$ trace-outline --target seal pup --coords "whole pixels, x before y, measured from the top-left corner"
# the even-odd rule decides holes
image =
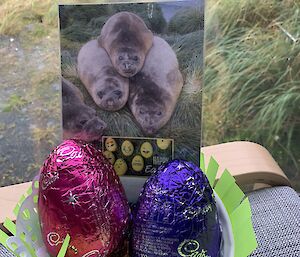
[[[153,41],[153,34],[147,27],[143,20],[138,16],[130,12],[119,12],[109,18],[102,28],[100,36],[98,38],[99,43],[107,52],[114,66],[118,73],[125,77],[131,77],[141,70],[146,56],[152,45]]]
[[[150,135],[154,134],[168,122],[175,108],[177,100],[183,87],[183,79],[179,69],[179,67],[176,55],[173,50],[165,40],[159,37],[155,36],[153,41],[153,45],[146,58],[143,68],[137,75],[130,79],[130,92],[128,104],[134,117],[141,127],[145,134]]]
[[[116,72],[112,64],[108,55],[104,49],[100,47],[97,40],[91,40],[84,45],[79,52],[77,60],[77,68],[79,76],[81,80],[96,104],[102,109],[108,111],[116,111],[121,109],[127,103],[129,92],[129,80],[123,77]]]
[[[90,107],[85,104],[83,100],[83,96],[79,89],[69,81],[63,78],[62,79],[62,104],[63,126],[63,139],[78,139],[83,140],[89,142],[100,139],[106,126],[106,123],[96,116],[96,111]]]

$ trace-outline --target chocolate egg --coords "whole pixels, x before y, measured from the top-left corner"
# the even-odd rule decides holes
[[[102,153],[90,145],[74,140],[67,140],[60,145],[50,154],[40,172],[40,182],[38,207],[43,239],[48,251],[51,256],[56,256],[66,235],[69,234],[71,239],[66,257],[91,256],[107,256],[117,249],[122,243],[127,226],[129,215],[129,206],[125,196],[124,190],[112,166]]]
[[[128,169],[128,168],[127,164],[124,159],[119,158],[119,159],[116,160],[114,164],[114,168],[118,176],[121,176],[125,174]]]
[[[128,140],[126,140],[122,143],[121,150],[125,157],[126,156],[130,156],[132,155],[134,151],[134,147],[132,143]]]
[[[178,160],[174,160],[165,165],[161,166],[147,181],[144,186],[133,214],[133,230],[130,245],[130,257],[139,257],[141,256],[154,257],[166,256],[170,257],[191,256],[202,256],[219,257],[221,240],[221,234],[217,210],[212,189],[206,177],[200,169],[192,163]]]
[[[107,150],[103,152],[103,155],[108,159],[111,164],[114,164],[115,160],[116,160],[114,155],[113,152]]]
[[[165,150],[168,148],[171,142],[171,140],[169,139],[160,138],[156,140],[157,145],[160,149]]]
[[[139,172],[143,170],[144,166],[144,160],[140,155],[136,155],[132,160],[132,167],[134,171]]]
[[[141,151],[141,155],[145,158],[149,158],[152,157],[153,153],[153,149],[152,145],[148,142],[144,142],[141,146],[140,153]]]
[[[105,146],[108,151],[115,152],[117,149],[118,148],[116,140],[110,137],[108,138],[107,138],[105,142]]]

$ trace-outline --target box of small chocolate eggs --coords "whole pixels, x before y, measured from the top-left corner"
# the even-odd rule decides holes
[[[113,165],[116,172],[119,176],[149,176],[155,172],[160,165],[174,159],[174,140],[167,138],[157,138],[135,137],[102,136],[102,150],[105,157],[109,159],[110,163]]]

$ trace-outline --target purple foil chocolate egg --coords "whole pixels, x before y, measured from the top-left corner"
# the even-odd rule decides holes
[[[100,257],[107,256],[123,244],[125,231],[127,227],[129,216],[129,206],[122,186],[112,166],[102,153],[90,145],[79,141],[71,140],[67,140],[57,147],[49,156],[45,162],[41,170],[40,175],[38,208],[43,239],[48,250],[51,256],[56,256],[66,235],[69,234],[71,238],[66,257]]]
[[[165,165],[160,167],[156,173],[148,179],[144,186],[133,215],[133,230],[130,245],[130,257],[139,257],[143,256],[152,257],[159,257],[164,256],[171,257],[186,256],[217,257],[220,255],[221,233],[217,211],[212,189],[206,177],[198,167],[189,162],[178,160],[174,160]]]

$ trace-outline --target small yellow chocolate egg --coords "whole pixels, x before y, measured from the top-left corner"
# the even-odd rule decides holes
[[[114,154],[110,151],[106,150],[108,151],[104,151],[103,154],[109,161],[112,165],[113,164],[115,163],[115,158]]]
[[[141,157],[143,156],[137,155],[132,159],[132,167],[134,171],[139,172],[143,170],[144,166],[144,159]]]
[[[142,156],[145,158],[150,158],[153,154],[153,149],[152,145],[148,142],[144,142],[141,146],[141,147],[140,151]]]
[[[171,141],[170,139],[166,139],[160,138],[161,139],[157,139],[157,145],[160,149],[165,150],[168,148],[171,142]]]
[[[108,138],[107,138],[105,142],[105,146],[107,150],[113,152],[117,150],[117,144],[115,140],[116,139],[114,139],[110,137]]]
[[[117,174],[117,175],[121,176],[125,174],[128,168],[126,162],[122,159],[117,159],[115,163],[114,164],[114,168]]]
[[[121,150],[125,157],[126,156],[131,156],[133,154],[134,148],[133,144],[128,140],[126,140],[122,143]]]

